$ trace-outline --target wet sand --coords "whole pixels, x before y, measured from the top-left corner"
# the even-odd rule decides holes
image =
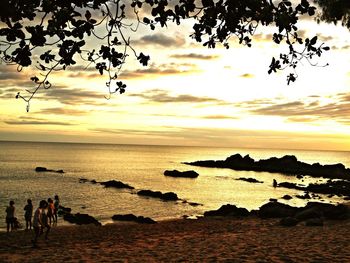
[[[182,261],[205,262],[350,262],[350,220],[342,221],[326,221],[324,226],[318,227],[306,226],[302,223],[294,227],[280,227],[277,220],[264,220],[252,217],[242,219],[216,218],[205,218],[197,220],[178,220],[161,222],[153,225],[144,225],[131,223],[111,224],[100,227],[94,226],[70,226],[54,227],[47,242],[42,237],[39,241],[39,248],[32,248],[31,241],[33,233],[22,231],[8,233],[0,233],[0,262],[175,262]]]

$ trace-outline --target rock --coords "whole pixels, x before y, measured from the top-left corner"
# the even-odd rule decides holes
[[[269,202],[260,207],[258,212],[258,216],[262,218],[274,218],[291,217],[300,209],[295,207],[294,207],[284,204],[277,202]]]
[[[141,196],[145,196],[149,197],[158,198],[167,201],[174,201],[179,200],[179,199],[176,193],[171,192],[163,193],[159,192],[161,191],[143,190],[141,190],[136,193]]]
[[[63,215],[66,214],[71,213],[71,210],[73,209],[66,207],[65,207],[61,205],[59,205],[58,215],[59,213],[59,215]]]
[[[126,214],[124,215],[116,215],[112,216],[112,219],[118,221],[129,221],[146,224],[153,224],[158,223],[152,219],[148,217],[138,216],[136,216],[132,214]]]
[[[249,211],[247,209],[243,208],[239,208],[234,205],[227,204],[222,206],[217,210],[206,211],[204,214],[204,216],[240,216],[244,217],[250,215]]]
[[[342,204],[336,205],[324,203],[314,202],[308,202],[306,206],[305,205],[305,209],[312,208],[316,210],[320,213],[322,213],[322,216],[327,219],[338,220],[344,220],[349,218],[349,209],[347,206]]]
[[[64,220],[68,221],[68,222],[80,225],[87,224],[93,224],[99,226],[101,225],[101,223],[93,217],[87,214],[79,214],[81,213],[74,214],[68,213],[63,215]]]
[[[282,198],[282,199],[287,200],[291,200],[292,198],[292,196],[288,195],[284,195]]]
[[[64,173],[64,171],[62,170],[56,170],[48,169],[45,167],[36,167],[35,170],[37,172],[53,172],[60,173]]]
[[[188,171],[183,171],[183,172],[176,170],[166,170],[165,172],[164,170],[164,175],[167,176],[175,177],[188,178],[196,178],[200,175],[198,173],[192,170]]]
[[[280,225],[289,227],[291,226],[295,226],[297,225],[299,221],[296,218],[292,217],[284,217],[286,218],[282,218],[280,221]]]
[[[296,195],[297,198],[302,199],[311,199],[311,197],[308,192],[305,192],[304,195]]]
[[[270,198],[269,201],[272,202],[277,202],[278,199],[274,198]]]
[[[307,220],[306,219],[305,224],[307,226],[323,226],[323,220],[320,218],[312,218]]]
[[[114,180],[109,180],[111,181],[101,182],[100,184],[105,186],[106,187],[111,187],[119,189],[133,189],[135,188],[127,184],[125,184],[122,182]]]
[[[295,218],[300,221],[301,221],[313,218],[320,218],[322,216],[322,212],[314,208],[308,208],[303,210],[299,212],[298,211],[295,215]]]
[[[89,181],[88,179],[84,178],[79,178],[79,183],[85,183]]]
[[[49,171],[47,168],[43,167],[36,167],[35,170],[37,172],[45,172]]]
[[[239,154],[236,154],[229,157],[225,160],[207,160],[203,161],[187,162],[185,164],[204,167],[227,168],[246,171],[261,171],[273,173],[280,173],[299,176],[307,175],[315,177],[321,177],[337,179],[348,179],[350,176],[350,169],[341,164],[327,165],[322,165],[318,163],[310,164],[298,161],[296,157],[292,155],[287,155],[280,158],[273,157],[268,159],[256,161],[247,155],[243,157]]]
[[[244,178],[242,177],[235,180],[247,181],[245,182],[256,183],[263,183],[263,181],[260,181],[254,178]]]

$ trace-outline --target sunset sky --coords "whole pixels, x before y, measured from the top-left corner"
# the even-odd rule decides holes
[[[139,66],[134,56],[130,56],[119,78],[128,85],[126,93],[122,95],[115,94],[107,101],[106,76],[100,76],[94,68],[85,69],[81,65],[62,72],[58,72],[51,76],[52,88],[40,91],[31,103],[30,113],[25,112],[25,102],[14,98],[18,90],[24,95],[24,89],[34,87],[28,78],[32,76],[30,68],[18,74],[15,67],[0,65],[0,140],[79,142],[135,144],[186,145],[240,147],[339,150],[350,150],[350,32],[340,26],[320,24],[304,19],[299,26],[304,36],[318,35],[332,49],[318,60],[320,66],[329,63],[328,67],[312,67],[305,62],[297,68],[298,80],[288,86],[286,80],[287,72],[268,75],[268,67],[273,56],[278,57],[281,50],[286,50],[287,46],[273,44],[268,37],[276,29],[260,27],[254,39],[252,48],[238,45],[236,39],[232,41],[230,50],[219,47],[210,50],[196,43],[189,36],[191,30],[186,24],[179,27],[170,26],[166,29],[151,31],[142,28],[130,36],[137,51],[150,55],[152,61],[148,67]]]

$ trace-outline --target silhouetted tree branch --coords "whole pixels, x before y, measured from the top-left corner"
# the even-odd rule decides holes
[[[209,48],[215,48],[218,43],[229,49],[231,37],[236,37],[240,44],[251,47],[253,36],[259,26],[269,26],[277,28],[271,40],[277,44],[287,44],[289,52],[271,60],[268,74],[288,68],[292,71],[287,78],[288,84],[295,81],[297,77],[295,69],[300,61],[305,60],[312,65],[318,65],[312,60],[330,49],[319,42],[317,36],[303,39],[298,30],[298,21],[301,16],[315,16],[317,8],[310,4],[311,0],[300,0],[297,5],[288,0],[200,0],[72,0],[2,0],[0,11],[0,58],[3,63],[17,66],[18,71],[34,64],[40,74],[31,78],[35,86],[32,90],[27,90],[26,96],[19,93],[15,96],[24,100],[27,104],[27,111],[29,111],[30,102],[40,88],[50,88],[49,76],[53,71],[64,70],[68,67],[85,61],[88,66],[93,65],[101,75],[107,73],[108,99],[112,93],[125,93],[126,86],[122,81],[118,80],[118,76],[130,53],[144,66],[148,65],[150,56],[136,50],[130,43],[130,32],[137,31],[140,25],[148,26],[153,31],[158,26],[165,27],[170,23],[180,24],[184,19],[192,19],[193,25],[192,38]],[[312,0],[320,5],[323,12],[318,19],[334,22],[340,20],[349,28],[349,4],[347,0]],[[96,49],[86,48],[91,41],[99,41]],[[346,7],[345,11],[340,8]]]

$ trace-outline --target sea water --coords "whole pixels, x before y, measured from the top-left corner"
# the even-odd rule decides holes
[[[0,231],[5,229],[5,209],[11,199],[15,201],[16,217],[24,224],[24,207],[28,198],[32,199],[35,209],[40,200],[58,195],[63,206],[72,208],[72,213],[87,213],[104,223],[112,222],[111,217],[115,214],[125,214],[132,213],[138,216],[150,217],[156,220],[162,220],[202,215],[207,210],[217,209],[224,204],[234,204],[249,210],[256,209],[273,198],[280,199],[285,193],[294,197],[290,201],[280,200],[294,206],[302,206],[308,201],[299,199],[294,196],[303,192],[297,190],[271,187],[273,180],[306,184],[310,182],[317,182],[323,179],[305,177],[303,182],[294,176],[262,172],[236,171],[229,169],[205,168],[186,165],[182,162],[190,162],[198,160],[222,160],[233,154],[249,155],[256,160],[287,155],[295,155],[301,162],[326,164],[343,163],[346,167],[350,167],[350,152],[285,150],[267,149],[190,147],[170,146],[124,145],[92,144],[58,143],[24,142],[0,142]],[[176,202],[166,202],[152,198],[138,196],[136,192],[142,189],[176,193],[181,200]],[[110,180],[117,180],[135,187],[135,190],[106,188],[99,184],[85,183],[80,182],[81,178],[102,182]],[[197,179],[167,177],[163,175],[164,171],[173,169],[182,170],[195,170],[200,174]],[[55,170],[65,170],[63,174],[50,172],[38,173],[34,171],[37,165]],[[255,178],[264,183],[252,183],[236,180],[241,177]],[[322,201],[335,203],[344,201],[337,197],[330,198],[321,195]],[[193,206],[187,202],[194,202],[201,205]],[[61,218],[58,224],[67,224]]]

